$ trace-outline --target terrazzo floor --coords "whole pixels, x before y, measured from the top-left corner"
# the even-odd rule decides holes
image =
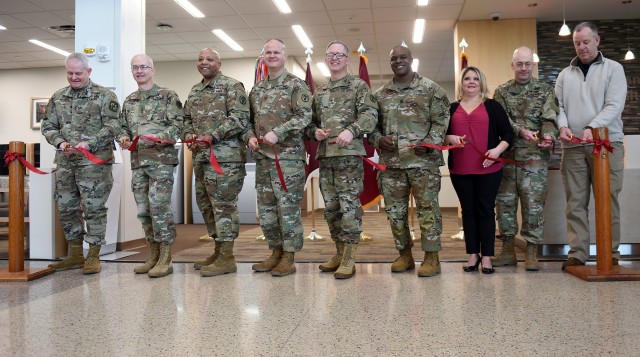
[[[175,263],[173,275],[157,279],[132,274],[134,264],[103,262],[101,274],[83,276],[79,270],[59,272],[28,283],[0,283],[0,355],[7,356],[457,356],[468,355],[495,356],[622,355],[640,355],[640,282],[618,282],[588,283],[561,271],[559,262],[543,262],[540,272],[525,272],[521,262],[518,267],[497,268],[496,274],[463,273],[460,263],[442,263],[442,274],[429,278],[418,278],[415,273],[391,274],[389,264],[357,264],[357,276],[348,280],[335,280],[331,274],[320,273],[315,263],[297,264],[297,274],[280,278],[252,271],[249,264],[239,264],[238,273],[202,279],[189,264]],[[623,262],[624,266],[640,271],[640,262]],[[31,267],[45,266],[48,262],[33,261]],[[8,262],[0,260],[0,268],[6,268]]]

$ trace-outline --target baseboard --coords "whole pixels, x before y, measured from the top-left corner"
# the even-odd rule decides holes
[[[116,251],[122,251],[134,249],[147,246],[147,242],[146,242],[145,238],[141,238],[137,239],[124,242],[120,242],[116,243]]]

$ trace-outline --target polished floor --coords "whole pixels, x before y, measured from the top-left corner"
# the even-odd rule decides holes
[[[540,272],[525,272],[521,262],[518,267],[498,268],[496,274],[463,273],[460,263],[443,263],[443,273],[433,278],[418,278],[415,273],[391,274],[387,263],[357,264],[357,276],[349,280],[335,280],[331,274],[320,273],[315,263],[298,263],[296,274],[280,278],[251,271],[250,264],[240,263],[238,273],[204,279],[192,270],[191,264],[176,263],[174,275],[157,279],[132,274],[133,263],[103,262],[101,274],[83,276],[79,270],[56,273],[28,283],[0,283],[0,355],[7,356],[469,356],[560,356],[564,355],[631,356],[640,354],[640,302],[640,282],[618,282],[588,283],[561,271],[559,262],[543,262]],[[623,262],[629,268],[640,269],[640,262]],[[43,266],[48,262],[31,262],[32,267]],[[0,267],[6,267],[7,261],[0,261]]]

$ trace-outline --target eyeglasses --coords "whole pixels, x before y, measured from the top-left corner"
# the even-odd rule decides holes
[[[139,69],[144,70],[146,70],[152,68],[151,66],[145,65],[132,65],[131,68],[132,71],[135,71]]]
[[[527,68],[531,68],[533,65],[533,63],[531,62],[516,62],[515,64],[516,68],[526,67]]]
[[[330,59],[334,57],[339,58],[337,59],[342,59],[348,57],[348,55],[344,53],[339,53],[329,52],[325,54],[326,59],[327,58]]]

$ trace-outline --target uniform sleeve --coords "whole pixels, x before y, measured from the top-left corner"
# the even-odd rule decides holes
[[[498,134],[500,140],[507,142],[510,149],[513,145],[514,137],[514,133],[509,121],[508,115],[502,106],[494,102],[492,112],[495,116]]]
[[[440,145],[444,142],[444,138],[448,127],[450,118],[449,111],[450,104],[445,92],[442,88],[438,87],[431,100],[430,107],[430,118],[431,126],[427,138],[427,142],[433,144]]]
[[[292,92],[292,96],[291,100],[293,115],[289,120],[273,128],[272,129],[280,141],[291,132],[299,132],[305,129],[311,121],[312,115],[312,109],[311,107],[312,103],[310,91],[306,83],[299,82],[294,88]]]
[[[120,107],[116,95],[112,92],[107,90],[102,94],[101,109],[101,116],[102,126],[94,138],[87,141],[92,151],[96,151],[102,149],[109,148],[115,136],[120,131]]]
[[[122,137],[125,136],[129,138],[129,139],[133,139],[133,134],[131,130],[131,125],[128,119],[127,101],[126,99],[122,106],[122,111],[121,109],[119,121],[120,123],[119,133],[116,134],[116,138]]]
[[[383,121],[382,110],[380,110],[380,93],[383,87],[376,91],[373,95],[376,102],[378,106],[378,116],[377,120],[376,125],[373,131],[367,135],[368,141],[369,143],[379,149],[379,143],[380,139],[384,136],[383,133]]]
[[[316,110],[316,105],[317,97],[318,96],[314,95],[312,101],[312,107],[311,120],[309,124],[305,129],[305,133],[306,137],[310,140],[316,140],[315,137],[315,132],[321,127],[319,121],[318,116]]]
[[[553,90],[549,87],[545,96],[545,101],[542,108],[541,118],[542,122],[542,136],[549,136],[553,138],[557,138],[558,134],[558,129],[556,124],[556,120],[559,111],[558,102],[557,98]]]
[[[56,105],[56,99],[55,94],[48,103],[45,109],[45,116],[41,124],[41,132],[48,142],[56,148],[58,148],[59,144],[66,141],[64,137],[61,134],[61,125],[59,119],[57,115]]]
[[[520,133],[520,130],[524,128],[523,124],[519,124],[509,116],[508,104],[503,94],[503,89],[499,87],[500,88],[497,88],[494,94],[493,99],[499,103],[503,108],[507,114],[508,115],[510,124],[513,130],[513,131],[516,135]]]
[[[249,120],[249,104],[243,84],[241,82],[237,82],[232,85],[228,86],[227,91],[228,94],[226,103],[227,113],[227,118],[222,125],[215,129],[211,134],[217,142],[218,141],[228,139],[242,133],[244,129],[248,126]]]
[[[166,113],[167,117],[168,124],[167,128],[160,134],[162,140],[176,140],[179,136],[183,128],[184,114],[184,109],[177,94],[173,91],[170,91],[168,95],[168,101]]]
[[[246,144],[250,138],[256,138],[255,129],[255,118],[257,111],[257,106],[255,102],[255,98],[257,97],[256,87],[254,86],[250,93],[249,98],[249,114],[248,123],[241,134],[241,140]]]
[[[556,82],[555,89],[555,93],[558,100],[558,106],[559,112],[556,120],[558,128],[568,127],[568,119],[564,110],[563,84],[564,80],[565,70],[563,70],[559,75]]]
[[[193,90],[188,96],[183,108],[183,126],[182,130],[181,137],[184,140],[187,136],[195,133],[193,126],[191,114],[192,102]]]
[[[355,122],[345,128],[353,132],[354,138],[358,138],[373,131],[374,130],[378,120],[378,105],[368,85],[364,82],[360,82],[358,85],[356,101],[356,110],[357,118]]]

